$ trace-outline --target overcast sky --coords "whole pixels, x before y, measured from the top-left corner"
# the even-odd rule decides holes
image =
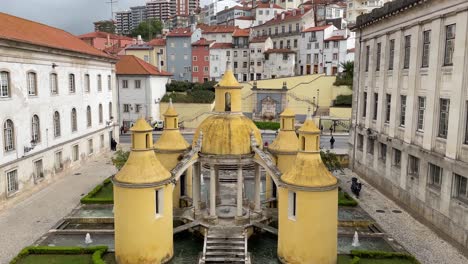
[[[55,27],[60,28],[77,35],[89,32],[94,30],[93,22],[105,19],[109,19],[111,15],[110,5],[105,3],[111,0],[0,0],[0,11],[31,20],[43,23]],[[130,6],[144,5],[147,0],[118,0],[114,7],[114,11],[129,9]],[[210,0],[201,0],[202,6]]]

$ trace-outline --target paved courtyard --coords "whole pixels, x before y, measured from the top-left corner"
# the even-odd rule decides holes
[[[401,244],[423,264],[464,264],[468,263],[468,259],[463,255],[453,246],[442,239],[432,230],[415,219],[404,210],[363,180],[361,180],[363,185],[359,201],[360,206],[370,215],[371,215],[384,230]],[[350,193],[351,177],[356,176],[350,170],[346,169],[344,174],[336,173],[341,181],[341,187]],[[384,210],[384,213],[379,213],[375,210]],[[393,210],[398,210],[402,213],[394,213]]]
[[[48,231],[52,226],[69,213],[78,204],[82,194],[86,194],[95,186],[106,178],[115,173],[114,167],[109,163],[110,159],[110,154],[105,154],[89,160],[79,168],[71,170],[56,181],[43,189],[20,202],[0,212],[0,229],[2,232],[0,236],[0,264],[7,263],[23,248],[30,245]],[[81,175],[73,175],[76,173],[81,173]]]

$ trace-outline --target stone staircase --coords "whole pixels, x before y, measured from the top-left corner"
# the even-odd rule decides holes
[[[247,237],[243,228],[237,227],[213,227],[208,229],[204,242],[204,248],[198,263],[201,264],[229,263],[236,264],[251,264],[249,253],[247,251]]]

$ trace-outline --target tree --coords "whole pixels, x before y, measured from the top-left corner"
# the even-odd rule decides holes
[[[330,172],[338,171],[342,171],[342,167],[337,155],[335,153],[331,152],[328,149],[326,152],[321,150],[320,152],[321,158],[323,162]]]
[[[117,169],[120,170],[125,164],[128,159],[130,152],[128,151],[124,151],[121,149],[119,149],[112,158],[112,162]]]
[[[133,37],[137,37],[139,34],[144,40],[148,41],[152,39],[157,35],[162,33],[163,26],[161,22],[161,21],[154,19],[149,19],[151,20],[144,21],[141,23],[133,30],[131,34]]]
[[[348,79],[352,79],[353,78],[354,70],[354,62],[352,61],[344,61],[346,62],[341,62],[340,65],[343,69],[344,78]]]
[[[97,23],[97,27],[98,31],[105,32],[113,34],[115,33],[116,27],[113,21],[102,21],[101,23],[100,21],[98,25]]]

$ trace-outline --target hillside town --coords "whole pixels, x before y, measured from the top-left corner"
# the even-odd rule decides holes
[[[350,263],[449,264],[468,263],[468,91],[467,64],[468,0],[105,0],[85,4],[68,0],[57,2],[44,0],[32,11],[24,0],[0,6],[0,229],[0,263],[23,264],[59,263],[128,264],[192,263],[197,264],[277,264],[346,264]]]

